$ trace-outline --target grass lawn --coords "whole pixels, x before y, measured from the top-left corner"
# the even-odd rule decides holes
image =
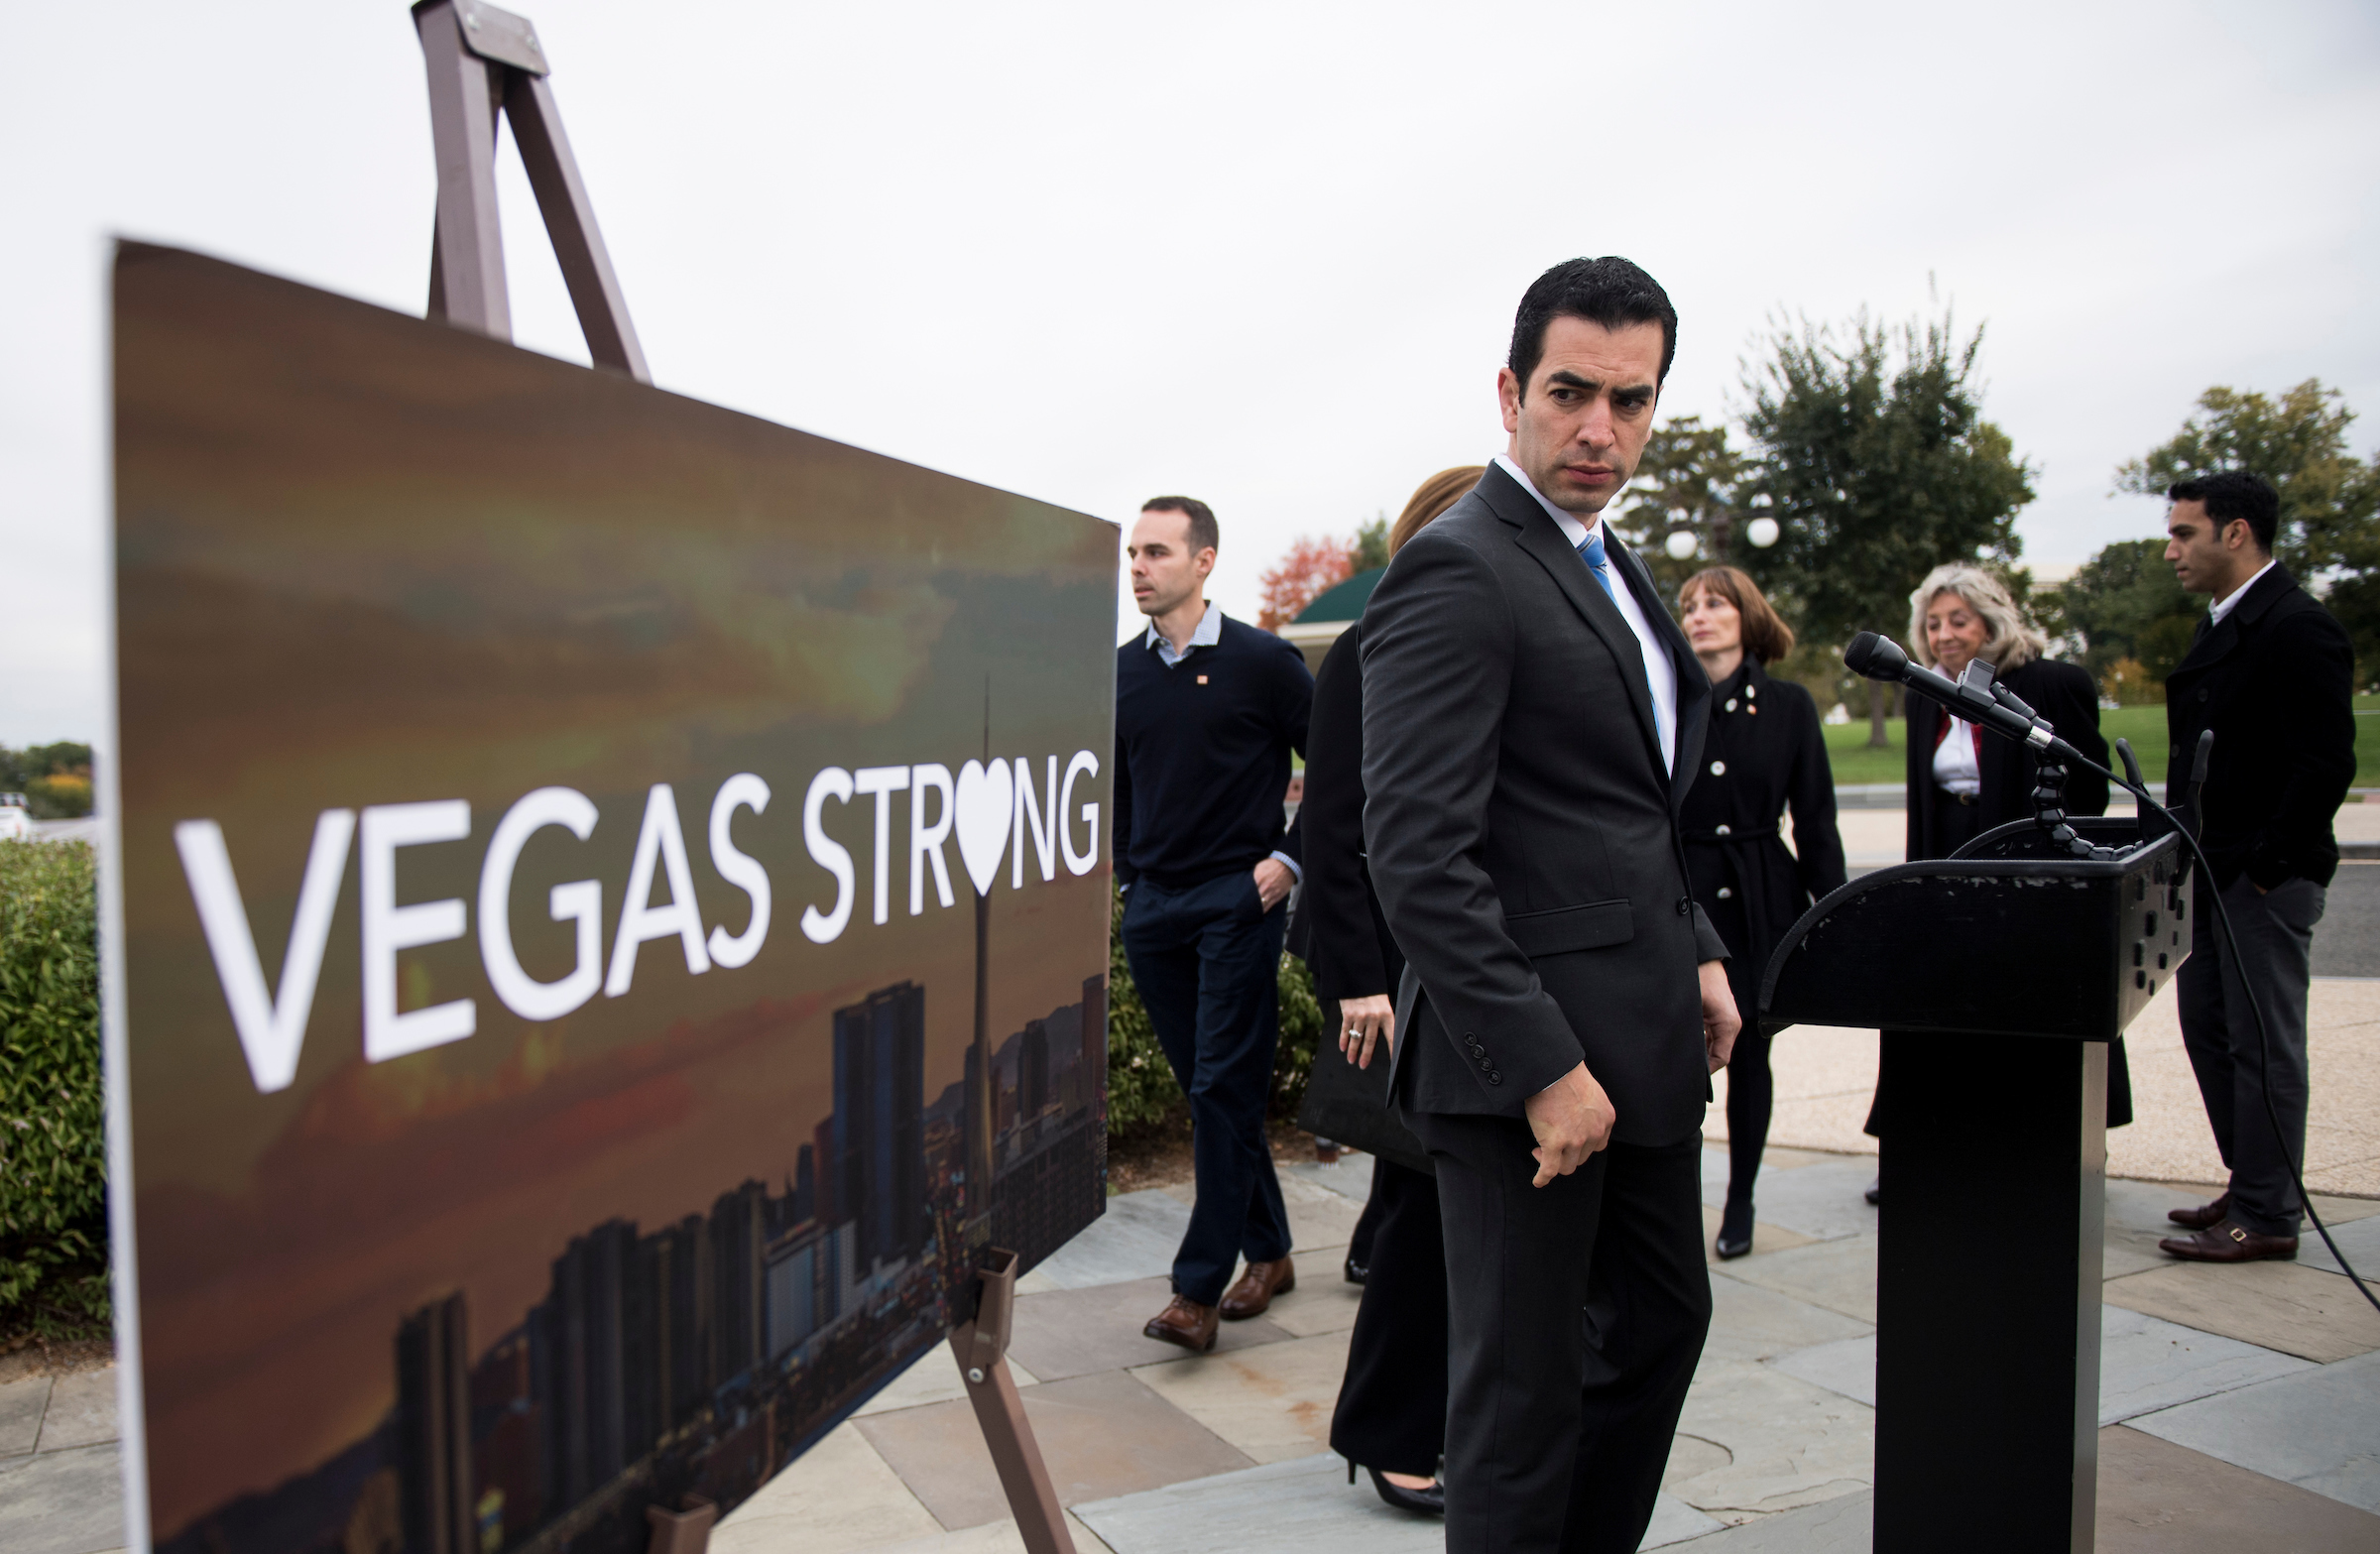
[[[1845,725],[1823,726],[1836,781],[1840,784],[1905,782],[1905,723],[1891,719],[1886,726],[1890,749],[1881,751],[1868,748],[1869,725],[1863,717]],[[2166,709],[2158,704],[2101,711],[2099,728],[2111,745],[2118,737],[2128,740],[2150,782],[2162,785],[2167,775]],[[2354,698],[2356,716],[2357,786],[2380,786],[2380,696],[2359,695]]]

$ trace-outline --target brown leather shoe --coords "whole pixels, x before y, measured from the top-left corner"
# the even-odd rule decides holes
[[[2168,1215],[2169,1221],[2196,1231],[2210,1229],[2225,1220],[2230,1204],[2230,1193],[2226,1191],[2210,1203],[2196,1207],[2171,1210]]]
[[[1224,1320],[1242,1320],[1257,1316],[1266,1311],[1273,1296],[1295,1289],[1295,1274],[1291,1258],[1285,1256],[1271,1261],[1250,1261],[1240,1278],[1223,1297],[1219,1310]]]
[[[1217,1342],[1218,1324],[1217,1308],[1204,1305],[1176,1294],[1166,1308],[1144,1326],[1144,1336],[1200,1353],[1211,1351]]]
[[[2295,1259],[2300,1240],[2296,1237],[2275,1237],[2252,1232],[2225,1219],[2191,1236],[2162,1239],[2159,1244],[2164,1252],[2186,1260],[2231,1263],[2268,1259]]]

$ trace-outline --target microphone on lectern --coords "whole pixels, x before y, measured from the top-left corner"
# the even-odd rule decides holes
[[[1861,632],[1846,648],[1844,658],[1847,668],[1868,678],[1899,683],[1940,704],[1959,717],[2059,759],[2093,765],[2071,745],[2056,736],[2053,727],[1993,680],[1991,667],[1979,658],[1971,661],[1964,676],[1956,681],[1913,662],[1897,645],[1873,632]]]

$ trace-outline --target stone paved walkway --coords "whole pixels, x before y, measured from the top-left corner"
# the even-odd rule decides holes
[[[1165,1261],[1186,1215],[1188,1189],[1134,1193],[1021,1285],[1014,1351],[1027,1403],[1083,1554],[1173,1554],[1249,1545],[1368,1554],[1439,1548],[1437,1525],[1389,1512],[1327,1452],[1327,1433],[1358,1292],[1336,1276],[1369,1172],[1356,1155],[1335,1166],[1299,1165],[1286,1176],[1302,1283],[1264,1318],[1228,1326],[1214,1355],[1193,1358],[1137,1337],[1138,1325],[1163,1302]],[[2198,1185],[2117,1181],[2108,1188],[2098,1544],[2103,1552],[2380,1549],[2380,1321],[2323,1258],[2231,1269],[2178,1266],[2154,1251],[2166,1208],[2202,1199]],[[1692,1554],[1866,1550],[1872,1459],[1875,1214],[1860,1198],[1872,1160],[1779,1147],[1763,1168],[1754,1255],[1713,1269],[1717,1318],[1674,1448],[1659,1514],[1645,1544]],[[947,1351],[936,1350],[720,1526],[719,1554],[834,1554],[866,1548],[939,1554],[1020,1550]],[[2380,1256],[2380,1200],[2330,1199],[2320,1206],[2347,1230],[2349,1257]],[[1706,1150],[1706,1197],[1713,1226],[1725,1186],[1725,1154]]]

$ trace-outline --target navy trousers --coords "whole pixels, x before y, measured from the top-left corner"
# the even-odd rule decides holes
[[[1204,1305],[1218,1305],[1243,1255],[1250,1261],[1278,1259],[1290,1252],[1290,1232],[1264,1126],[1278,1037],[1277,978],[1287,914],[1283,906],[1264,911],[1250,872],[1237,872],[1185,891],[1170,892],[1143,877],[1129,893],[1122,934],[1134,983],[1191,1113],[1197,1199],[1172,1271],[1175,1292]]]

